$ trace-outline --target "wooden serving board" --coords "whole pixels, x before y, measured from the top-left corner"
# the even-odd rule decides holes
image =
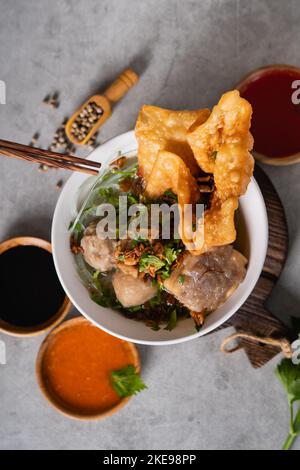
[[[292,341],[297,337],[296,333],[290,329],[277,318],[265,307],[265,303],[268,298],[278,279],[282,270],[287,256],[288,246],[288,233],[287,224],[283,207],[279,197],[271,181],[260,167],[256,165],[254,175],[261,189],[265,202],[267,210],[269,226],[269,237],[267,254],[263,269],[259,279],[253,291],[247,300],[233,317],[220,328],[224,328],[231,326],[235,327],[237,332],[243,332],[261,336],[280,338],[285,337]],[[278,348],[242,339],[239,344],[245,351],[253,367],[258,368],[265,364],[280,352]]]

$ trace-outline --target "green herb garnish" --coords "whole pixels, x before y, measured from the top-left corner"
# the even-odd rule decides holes
[[[170,189],[169,189],[164,192],[164,196],[168,197],[168,198],[172,199],[177,202],[178,200],[178,198],[176,194]]]
[[[74,223],[74,221],[72,221],[69,225],[68,230],[74,229],[72,230],[74,234],[74,235],[78,235],[82,233],[84,233],[83,232],[85,228],[82,224],[78,221],[74,227],[73,228]]]
[[[78,245],[84,233],[85,228],[83,224],[82,223],[78,221],[74,227],[74,222],[70,223],[68,231],[69,230],[71,230],[71,237],[76,243]]]
[[[175,243],[175,246],[169,244],[164,247],[163,259],[149,253],[143,253],[140,259],[139,264],[139,271],[145,271],[151,268],[155,270],[155,274],[159,275],[162,280],[167,279],[171,274],[171,268],[172,264],[176,261],[178,256],[182,251],[182,247],[178,247],[178,244]]]
[[[173,330],[176,326],[177,322],[177,313],[176,309],[175,309],[171,312],[169,320],[165,328],[164,329],[169,331]]]
[[[287,397],[289,405],[290,415],[290,427],[289,434],[283,446],[283,450],[287,450],[290,449],[296,438],[300,433],[300,405],[295,417],[294,412],[295,402],[300,400],[300,365],[296,365],[292,363],[292,361],[288,359],[284,359],[278,366],[276,370],[276,374],[281,381],[284,386],[287,393]]]
[[[117,208],[119,208],[119,192],[114,188],[102,187],[104,188],[99,188],[98,193],[99,195],[105,202],[110,204]]]
[[[132,249],[136,247],[139,243],[139,241],[135,239],[133,239],[130,244],[130,248]]]
[[[142,305],[135,305],[137,306],[127,307],[127,311],[128,310],[133,313],[143,310],[144,306]]]
[[[139,271],[141,272],[146,270],[151,267],[155,269],[155,271],[159,270],[161,268],[165,265],[165,262],[157,257],[157,256],[146,253],[143,253],[139,261]]]
[[[111,378],[113,387],[117,394],[121,397],[126,397],[134,395],[138,393],[147,388],[140,376],[136,371],[135,366],[129,365],[121,369],[111,372]]]
[[[103,279],[102,274],[96,271],[93,276],[93,278],[97,287],[97,290],[93,290],[90,292],[90,296],[93,301],[99,305],[106,308],[119,309],[121,308],[121,304],[117,299],[113,290],[107,285]]]
[[[149,246],[150,244],[149,240],[146,239],[140,236],[138,238],[134,239],[131,240],[130,247],[132,249],[134,248],[141,243],[145,246]]]
[[[178,278],[178,282],[182,285],[184,283],[185,277],[184,275],[180,275]]]
[[[99,277],[100,271],[98,270],[96,270],[93,274],[92,276],[95,281],[99,280],[98,279],[98,275]]]
[[[131,193],[128,193],[127,195],[127,199],[130,205],[134,205],[139,203],[138,197]]]
[[[148,301],[149,306],[154,307],[158,306],[161,302],[162,301],[161,298],[161,293],[160,291],[155,295],[157,296],[155,296]]]
[[[165,280],[170,277],[171,273],[170,266],[166,265],[163,268],[158,271],[157,270],[157,274],[159,274],[159,275],[161,279],[161,280]]]
[[[102,182],[106,182],[111,179],[113,180],[115,176],[120,176],[117,179],[118,182],[122,182],[125,178],[137,176],[136,175],[138,165],[134,164],[124,169],[117,169],[117,168],[110,170],[106,173],[104,174],[102,178]]]
[[[151,326],[151,329],[154,331],[159,331],[160,329],[160,327],[158,323],[154,322],[153,323]]]
[[[125,180],[124,179],[136,176],[137,171],[138,167],[138,165],[137,163],[127,168],[126,169],[113,171],[114,174],[117,174],[121,176],[120,182],[121,181]]]
[[[181,250],[180,250],[166,246],[164,250],[164,254],[167,262],[169,265],[172,265],[174,261],[176,261],[178,255]]]
[[[214,161],[215,161],[218,153],[218,151],[216,151],[212,152],[212,154],[210,155],[210,159]]]

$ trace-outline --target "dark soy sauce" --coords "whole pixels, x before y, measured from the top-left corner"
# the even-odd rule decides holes
[[[65,294],[61,286],[56,273],[53,261],[52,254],[41,248],[33,246],[17,246],[6,251],[0,255],[0,316],[1,320],[14,326],[25,327],[33,327],[44,323],[56,314],[63,303]]]

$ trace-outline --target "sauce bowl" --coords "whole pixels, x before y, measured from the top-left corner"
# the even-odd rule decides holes
[[[47,353],[53,355],[53,345],[57,339],[57,335],[63,332],[65,335],[68,331],[72,331],[73,327],[79,327],[91,324],[84,317],[80,316],[64,322],[48,334],[41,345],[36,360],[36,375],[37,381],[43,395],[53,407],[64,415],[71,418],[79,420],[95,420],[104,418],[110,416],[125,406],[131,398],[131,396],[128,397],[120,398],[118,402],[104,409],[83,410],[72,404],[64,402],[59,395],[59,393],[51,387],[48,380],[47,369],[45,366]],[[132,365],[134,365],[137,372],[140,372],[141,367],[139,355],[135,346],[131,343],[125,343],[127,349],[130,355]]]
[[[68,297],[66,296],[57,312],[56,312],[46,321],[37,325],[29,326],[17,326],[0,319],[0,333],[23,337],[34,336],[42,334],[58,324],[62,321],[71,309],[72,305]],[[19,246],[32,246],[40,248],[52,254],[52,249],[51,245],[48,241],[34,237],[16,237],[3,241],[0,245],[0,255],[8,250],[13,249]],[[9,308],[9,305],[6,305],[1,308]],[[41,310],[44,305],[40,305]]]
[[[257,80],[261,77],[266,73],[279,72],[288,72],[296,74],[300,76],[300,68],[294,66],[283,64],[274,64],[272,65],[265,66],[254,70],[249,73],[240,80],[235,87],[237,89],[243,94],[243,90],[245,90],[249,84]],[[278,157],[272,157],[262,153],[253,150],[252,153],[255,159],[265,164],[276,166],[284,166],[294,164],[300,162],[300,152],[293,153]],[[280,116],[280,108],[278,112]]]

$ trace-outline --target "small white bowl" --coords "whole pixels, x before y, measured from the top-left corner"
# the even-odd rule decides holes
[[[136,343],[152,345],[164,345],[181,343],[204,335],[217,328],[234,314],[246,300],[255,286],[262,270],[266,254],[268,242],[268,222],[265,204],[258,185],[253,177],[245,195],[240,198],[240,213],[243,219],[244,233],[242,243],[249,261],[245,279],[229,299],[215,311],[207,317],[204,325],[199,332],[195,332],[193,319],[182,319],[172,331],[163,330],[154,331],[142,322],[129,319],[118,312],[99,306],[90,299],[88,291],[79,278],[73,256],[70,250],[70,234],[68,230],[69,223],[73,218],[79,188],[87,178],[84,174],[74,173],[67,182],[59,198],[54,215],[52,229],[52,245],[54,261],[59,278],[68,296],[79,311],[88,319],[105,331],[122,339]],[[108,141],[93,151],[88,158],[95,161],[100,161],[104,164],[111,161],[119,150],[123,153],[136,152],[137,144],[133,130]]]

